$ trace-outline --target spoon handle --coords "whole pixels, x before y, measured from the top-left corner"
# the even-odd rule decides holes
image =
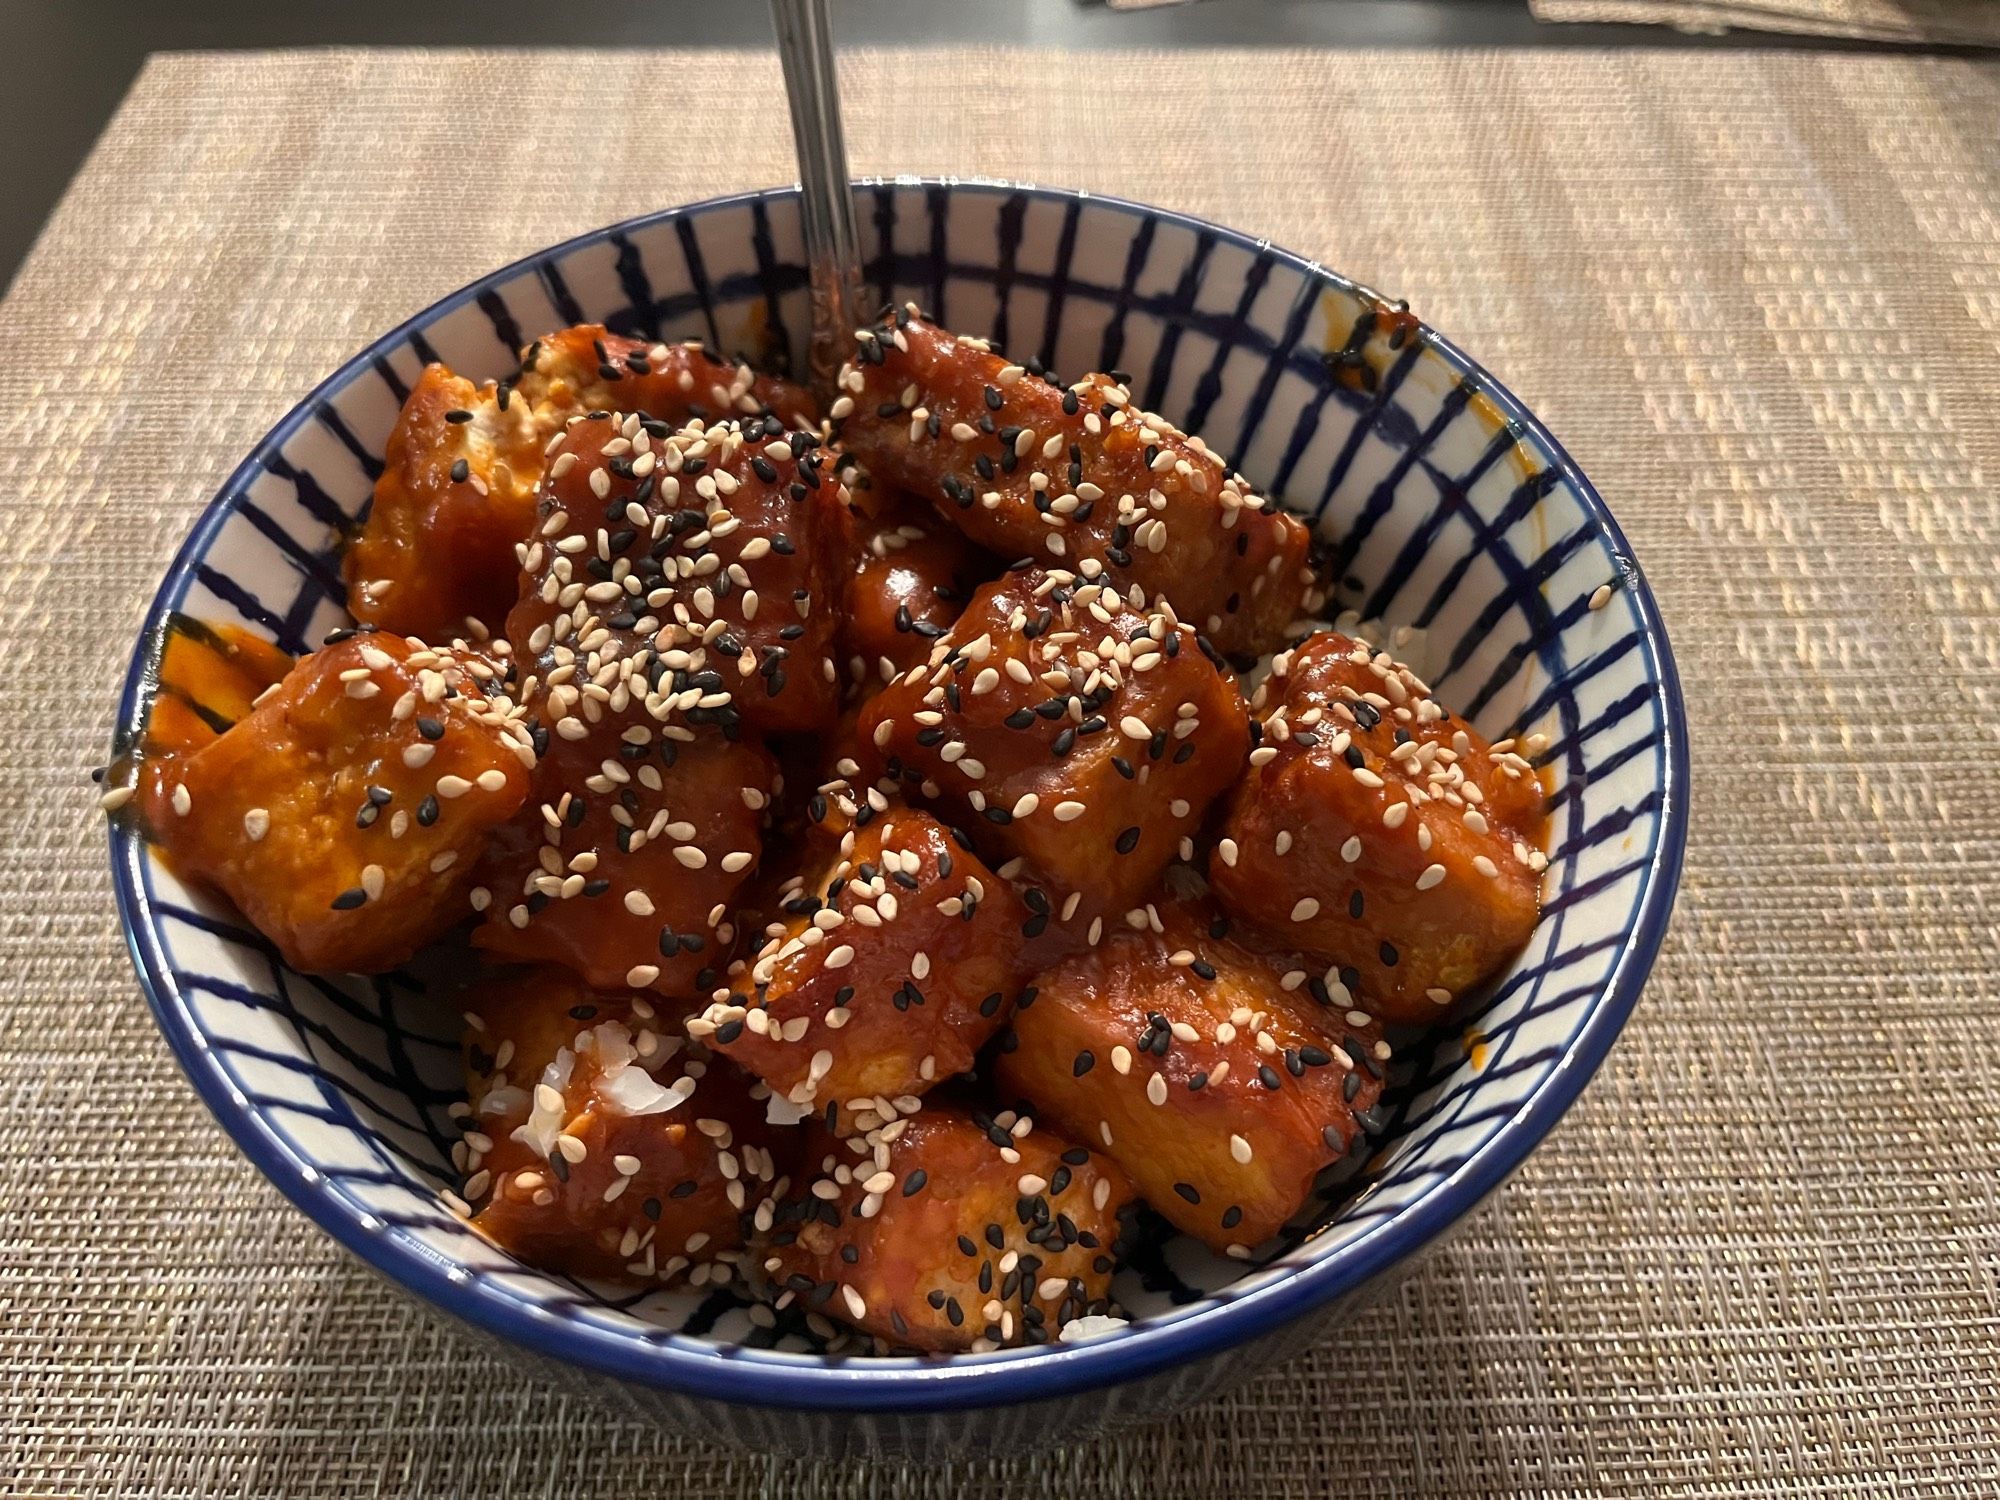
[[[811,280],[812,334],[809,364],[813,386],[824,397],[831,397],[835,377],[850,348],[861,313],[859,258],[828,11],[828,0],[771,0],[800,173],[804,235]]]

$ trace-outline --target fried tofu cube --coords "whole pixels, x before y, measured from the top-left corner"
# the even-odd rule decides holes
[[[427,365],[405,403],[385,450],[385,463],[367,518],[342,558],[351,611],[362,622],[440,642],[469,633],[469,618],[495,630],[516,598],[515,548],[531,530],[546,446],[570,418],[598,408],[637,411],[678,428],[693,417],[758,416],[775,411],[786,425],[815,421],[811,400],[796,388],[719,361],[695,344],[655,344],[609,334],[601,325],[579,325],[530,344],[514,377],[477,386],[440,364]]]
[[[1049,889],[1037,912],[1085,928],[1103,914],[1121,914],[1143,898],[1197,829],[1210,802],[1237,780],[1247,751],[1247,711],[1232,677],[1204,655],[1192,631],[1166,613],[1136,607],[1107,586],[1064,573],[1009,573],[981,590],[933,651],[928,665],[908,672],[865,704],[861,719],[863,770],[869,777],[897,776],[1005,861],[1018,856]]]
[[[920,495],[976,542],[1010,560],[1026,558],[1069,569],[1091,560],[1166,602],[1224,653],[1257,655],[1278,645],[1291,622],[1318,609],[1324,591],[1311,562],[1312,536],[1306,525],[1259,497],[1200,441],[1136,406],[1121,380],[1096,374],[1067,387],[1008,361],[981,340],[956,336],[906,307],[863,335],[830,412],[838,441],[877,478]]]
[[[1002,1098],[1031,1100],[1039,1116],[1107,1152],[1128,1173],[1151,1206],[1180,1229],[1220,1252],[1241,1256],[1274,1234],[1308,1201],[1320,1172],[1365,1144],[1388,1053],[1374,1018],[1317,1001],[1327,986],[1290,959],[1247,946],[1232,935],[1232,924],[1213,907],[1169,901],[1155,907],[1161,930],[1122,928],[1098,945],[1037,976],[1002,1045],[997,1078]]]
[[[783,893],[781,933],[731,976],[732,989],[688,1029],[761,1078],[793,1105],[813,1110],[825,1100],[852,1110],[874,1096],[914,1096],[969,1068],[978,1049],[1004,1023],[1026,970],[1020,929],[1029,914],[1019,898],[956,836],[924,811],[898,806],[877,813],[864,803],[828,861]]]
[[[1508,742],[1494,745],[1439,704],[1407,667],[1338,632],[1324,631],[1278,657],[1258,696],[1261,742],[1232,801],[1208,870],[1215,892],[1232,914],[1276,944],[1303,950],[1337,966],[1346,1002],[1396,1023],[1428,1025],[1456,998],[1494,976],[1530,938],[1539,917],[1544,791],[1532,765]]]
[[[296,969],[324,972],[375,972],[395,967],[465,916],[474,867],[494,832],[517,812],[527,795],[535,756],[528,733],[488,691],[496,670],[482,657],[427,646],[386,632],[355,634],[302,659],[240,722],[151,779],[146,818],[176,870],[220,890]]]
[[[1113,1163],[1012,1112],[994,1116],[928,1103],[920,1113],[890,1121],[877,1118],[867,1134],[836,1141],[815,1131],[806,1178],[780,1208],[761,1265],[781,1308],[796,1303],[900,1347],[942,1352],[1050,1342],[1072,1318],[1107,1313],[1123,1212],[1132,1201],[1131,1184]]]
[[[438,363],[423,369],[392,430],[366,519],[345,550],[342,561],[351,613],[362,622],[443,642],[468,634],[470,618],[496,625],[513,602],[515,588],[514,548],[531,528],[544,434],[525,400],[498,404],[492,383],[478,387]]]
[[[769,1130],[745,1080],[692,1045],[640,994],[594,991],[564,968],[525,969],[478,986],[464,996],[463,1048],[470,1102],[455,1155],[474,1222],[491,1240],[532,1266],[576,1276],[653,1286],[690,1277],[698,1284],[732,1281],[740,1268],[746,1216],[775,1177]]]
[[[647,989],[688,1001],[712,988],[725,972],[736,939],[730,909],[761,855],[763,822],[777,783],[776,763],[761,745],[733,741],[712,725],[657,724],[630,711],[602,719],[580,740],[554,734],[536,772],[533,795],[480,872],[489,916],[472,938],[476,947],[502,960],[564,964],[598,987]]]
[[[756,733],[825,732],[837,719],[839,692],[832,648],[843,582],[837,545],[845,487],[824,468],[813,436],[784,430],[774,419],[671,430],[637,416],[598,412],[571,423],[551,449],[534,538],[521,551],[522,591],[505,627],[516,652],[554,690],[587,697],[591,684],[616,690],[606,673],[665,712]],[[616,647],[617,662],[591,669]]]
[[[693,419],[708,422],[775,415],[786,428],[816,427],[819,415],[808,391],[787,381],[757,374],[745,363],[721,360],[697,340],[663,343],[614,334],[597,324],[581,324],[534,341],[524,351],[514,389],[536,410],[545,441],[571,417],[592,410],[637,411],[678,428]]]
[[[890,496],[873,514],[855,518],[855,567],[848,581],[839,637],[839,654],[847,663],[850,680],[865,688],[878,687],[928,660],[932,644],[957,619],[976,587],[997,572],[997,562],[920,504],[903,496]]]

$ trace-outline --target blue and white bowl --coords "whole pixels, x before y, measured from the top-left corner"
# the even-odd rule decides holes
[[[856,188],[873,298],[918,301],[948,324],[1069,373],[1122,368],[1145,404],[1204,437],[1261,487],[1313,521],[1336,549],[1342,606],[1416,632],[1415,667],[1489,737],[1543,732],[1555,791],[1544,912],[1532,942],[1468,1022],[1485,1038],[1475,1061],[1456,1029],[1407,1048],[1395,1122],[1362,1180],[1254,1262],[1224,1262],[1179,1239],[1116,1286],[1133,1323],[1078,1344],[939,1359],[843,1357],[779,1345],[722,1294],[656,1295],[635,1306],[520,1265],[466,1228],[437,1198],[452,1181],[446,1106],[459,1090],[454,1018],[411,977],[337,980],[294,973],[232,911],[178,881],[122,826],[110,836],[118,902],[142,985],[187,1075],[251,1161],[333,1236],[395,1283],[555,1370],[702,1436],[817,1454],[1010,1452],[1174,1410],[1306,1347],[1345,1302],[1434,1242],[1521,1162],[1596,1071],[1629,1013],[1663,937],[1683,851],[1688,773],[1683,708],[1667,642],[1644,578],[1602,500],[1553,438],[1505,389],[1437,333],[1408,326],[1358,380],[1353,353],[1395,314],[1371,292],[1272,245],[1177,214],[1073,192],[989,183],[882,181]],[[414,317],[356,356],[278,424],[221,488],[160,586],[117,711],[121,746],[143,728],[161,636],[172,611],[245,626],[298,653],[345,621],[336,534],[367,503],[392,420],[424,361],[441,359],[475,380],[505,373],[526,338],[579,320],[736,351],[800,350],[808,324],[798,195],[784,189],[699,203],[588,234],[495,272]]]

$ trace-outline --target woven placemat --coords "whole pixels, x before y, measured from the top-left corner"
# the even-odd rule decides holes
[[[1993,0],[1528,0],[1533,17],[1547,22],[1654,24],[1700,35],[1742,30],[1908,45],[2000,46],[2000,5]]]
[[[775,61],[745,54],[334,54],[174,56],[150,64],[0,308],[0,791],[11,808],[0,862],[0,1491],[23,1494],[1148,1496],[1994,1494],[2000,1474],[2000,596],[2000,145],[2000,70],[1968,64],[1716,54],[1040,54],[995,50],[858,55],[846,67],[857,170],[1003,174],[1124,194],[1240,225],[1411,299],[1544,415],[1609,497],[1657,588],[1687,682],[1695,769],[1693,836],[1673,935],[1622,1043],[1565,1124],[1487,1210],[1333,1347],[1172,1423],[1054,1456],[934,1472],[817,1466],[721,1454],[611,1417],[547,1387],[373,1281],[241,1161],[178,1076],[139,998],[119,939],[85,770],[102,754],[118,681],[143,605],[197,510],[264,428],[364,341],[474,275],[539,245],[641,210],[791,176]]]

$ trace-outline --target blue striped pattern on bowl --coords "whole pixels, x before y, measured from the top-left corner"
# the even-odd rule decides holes
[[[636,1306],[521,1267],[453,1219],[435,1195],[451,1181],[445,1107],[459,1087],[454,1019],[413,973],[366,981],[297,975],[229,910],[183,886],[122,829],[111,836],[118,897],[143,985],[190,1078],[253,1161],[328,1230],[399,1284],[551,1361],[608,1375],[667,1418],[747,1442],[938,1452],[1073,1432],[1190,1400],[1303,1343],[1336,1303],[1442,1232],[1520,1161],[1582,1087],[1622,1025],[1661,939],[1679,867],[1687,776],[1681,708],[1668,646],[1641,574],[1602,503],[1561,449],[1503,387],[1427,328],[1357,380],[1353,356],[1388,311],[1376,295],[1280,249],[1191,219],[1114,200],[1004,184],[897,181],[857,187],[869,289],[879,301],[915,299],[945,322],[1065,372],[1124,369],[1142,402],[1200,434],[1263,489],[1314,521],[1336,549],[1340,606],[1416,633],[1403,655],[1488,736],[1542,732],[1555,789],[1545,912],[1532,943],[1469,1021],[1485,1039],[1477,1068],[1456,1031],[1408,1050],[1395,1121],[1360,1185],[1251,1265],[1220,1260],[1181,1239],[1117,1286],[1134,1326],[1079,1345],[950,1359],[831,1359],[800,1344],[777,1349],[726,1295],[656,1294]],[[159,592],[118,710],[121,744],[143,723],[159,640],[170,611],[248,626],[296,653],[345,620],[335,533],[366,504],[396,410],[424,361],[442,359],[475,380],[504,373],[527,337],[580,320],[782,361],[801,345],[808,321],[796,191],[782,190],[699,204],[590,234],[495,273],[390,332],[316,390],[257,447],[204,514]],[[1095,1391],[1089,1397],[1008,1417],[997,1408]]]

